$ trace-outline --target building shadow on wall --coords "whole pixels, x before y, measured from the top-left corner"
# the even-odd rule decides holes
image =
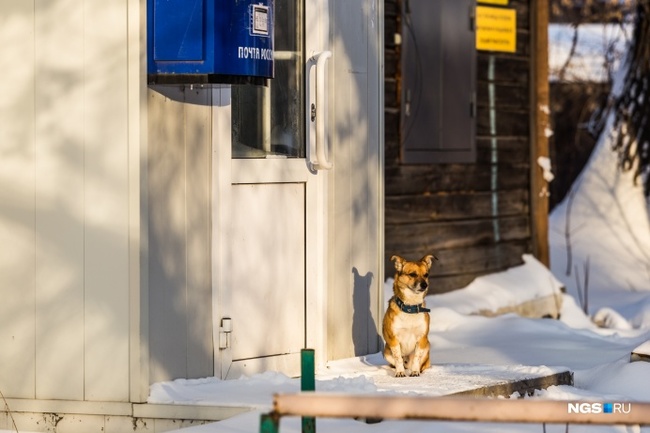
[[[377,352],[379,348],[380,337],[374,319],[374,315],[370,308],[372,304],[371,299],[371,289],[374,276],[371,271],[362,276],[356,267],[352,267],[353,279],[353,306],[352,337],[355,356],[364,355]]]

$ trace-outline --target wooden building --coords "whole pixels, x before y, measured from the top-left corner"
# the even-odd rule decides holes
[[[547,239],[547,190],[537,158],[548,154],[545,130],[548,121],[547,44],[547,1],[520,0],[478,2],[478,6],[513,14],[516,21],[516,44],[513,52],[473,49],[466,47],[480,23],[472,12],[473,2],[457,1],[385,0],[386,93],[385,238],[386,277],[393,275],[393,266],[388,260],[393,253],[416,259],[430,252],[439,257],[432,270],[432,290],[442,292],[465,286],[476,277],[522,263],[522,253],[533,253],[543,262],[548,264]],[[436,35],[433,8],[442,8],[442,30]],[[464,105],[456,115],[450,115],[459,99]],[[423,118],[419,125],[412,125],[415,114]],[[417,100],[418,94],[423,94],[431,100]],[[448,66],[450,57],[461,64]]]

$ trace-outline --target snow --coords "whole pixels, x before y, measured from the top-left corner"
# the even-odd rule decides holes
[[[650,340],[642,344],[633,350],[635,353],[650,356]]]
[[[529,433],[539,433],[543,431],[548,433],[566,433],[565,425],[547,425],[544,431],[540,425],[514,424],[485,423],[478,425],[474,423],[413,421],[384,421],[378,424],[368,424],[352,420],[317,419],[317,431],[328,433],[390,433],[397,432],[420,433],[442,432],[457,433],[474,433],[478,431],[485,433],[501,433],[506,432]],[[213,433],[217,432],[244,433],[259,432],[259,413],[253,412],[217,423],[194,427],[182,431],[189,433]],[[603,433],[636,431],[626,429],[620,426],[616,427],[605,427],[572,425],[569,431],[573,433],[592,432]],[[301,420],[297,418],[283,418],[280,424],[280,433],[301,433]]]
[[[343,392],[359,394],[382,393],[433,396],[441,396],[513,381],[546,376],[567,371],[564,367],[529,366],[521,365],[498,365],[470,363],[437,364],[428,369],[419,377],[408,377],[401,380],[395,380],[392,369],[388,367],[380,354],[373,354],[368,356],[331,362],[325,370],[317,375],[316,390],[323,392]],[[149,403],[213,405],[229,407],[245,406],[266,411],[270,411],[273,393],[292,393],[300,391],[300,379],[290,378],[278,372],[266,372],[259,374],[234,380],[224,381],[214,378],[191,380],[180,379],[171,382],[159,383],[152,386],[149,399]]]
[[[479,278],[461,291],[426,297],[432,318],[430,332],[432,367],[416,378],[395,378],[380,353],[331,362],[317,374],[316,390],[355,393],[397,393],[427,395],[442,395],[457,392],[458,382],[468,382],[473,386],[532,375],[545,375],[569,369],[574,373],[574,386],[554,386],[536,392],[531,398],[565,400],[650,401],[650,362],[630,362],[630,353],[637,348],[648,350],[650,338],[650,227],[647,204],[640,185],[634,185],[630,174],[618,172],[609,137],[605,136],[598,143],[586,168],[575,185],[572,193],[550,216],[551,271],[530,256],[524,256],[524,264],[506,271]],[[265,373],[228,382],[216,379],[179,380],[155,384],[151,387],[149,403],[248,406],[253,411],[220,422],[184,429],[187,433],[232,433],[258,431],[260,413],[269,410],[273,393],[299,391],[299,381],[276,372]],[[411,433],[432,431],[459,432],[565,432],[565,426],[553,425],[542,427],[538,425],[409,421],[384,421],[378,424],[367,424],[352,420],[317,419],[318,431],[326,433],[342,431],[384,433],[407,430]],[[495,310],[559,292],[562,286],[566,287],[559,320],[525,318],[510,314],[487,318],[474,313],[484,310]],[[570,432],[622,432],[630,430],[620,426],[571,425]],[[281,421],[281,432],[300,432],[300,419],[288,418]],[[584,298],[588,299],[587,315],[583,311]],[[390,281],[384,289],[390,293]]]
[[[505,271],[477,278],[463,289],[436,296],[428,296],[427,306],[445,307],[461,314],[471,314],[483,311],[495,311],[501,308],[514,306],[530,300],[555,294],[559,292],[562,285],[549,271],[549,270],[531,255],[523,255],[524,265],[512,268]],[[385,293],[391,293],[392,278],[386,284]],[[389,295],[385,294],[385,299],[389,299]]]
[[[617,154],[612,151],[609,137],[600,140],[585,170],[577,180],[567,199],[555,208],[550,217],[549,243],[551,250],[551,266],[555,275],[567,287],[567,292],[576,299],[584,299],[583,289],[587,286],[588,312],[606,321],[615,322],[619,328],[624,320],[633,328],[650,328],[650,226],[646,201],[640,185],[634,186],[633,173],[617,171]]]
[[[560,79],[559,72],[566,63],[570,55],[574,31],[578,31],[576,49],[566,69],[563,79],[567,81],[579,81],[606,82],[609,78],[609,71],[614,71],[618,68],[625,51],[627,41],[631,34],[633,24],[627,23],[622,25],[614,24],[581,24],[576,28],[569,24],[558,24],[550,23],[549,28],[549,63],[550,81],[556,81]]]

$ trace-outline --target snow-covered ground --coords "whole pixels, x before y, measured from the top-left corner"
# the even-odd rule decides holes
[[[395,378],[379,353],[333,362],[317,374],[317,390],[357,393],[400,393],[438,395],[456,392],[455,383],[464,380],[481,387],[486,380],[550,373],[568,369],[575,373],[575,386],[554,386],[527,398],[618,401],[650,401],[650,362],[630,362],[630,352],[650,338],[650,227],[645,199],[628,174],[621,174],[616,169],[608,141],[604,139],[597,147],[587,168],[577,184],[573,198],[557,207],[550,219],[551,273],[532,257],[526,256],[524,265],[478,279],[461,291],[426,298],[432,319],[430,332],[432,367],[417,378]],[[269,409],[273,392],[298,392],[299,382],[274,371],[232,381],[223,381],[213,378],[167,382],[152,385],[149,402],[160,403],[249,406],[257,410],[223,421],[184,430],[190,433],[247,432],[259,430],[259,413]],[[371,425],[352,420],[318,419],[318,432],[357,432],[430,431],[434,429],[447,432],[493,431],[506,432],[541,432],[543,427],[536,425],[407,421],[387,421]],[[523,318],[512,314],[489,318],[471,314],[482,309],[495,309],[556,292],[563,283],[568,292],[563,298],[560,320]],[[569,431],[627,432],[620,426],[574,426]],[[577,287],[584,287],[588,271],[588,317],[582,309]],[[281,432],[300,431],[300,420],[290,418],[282,421]],[[567,241],[571,244],[571,273],[567,275]],[[565,432],[565,426],[546,426],[546,432]]]
[[[569,197],[555,209],[550,218],[551,267],[556,277],[562,281],[575,299],[583,299],[586,286],[588,312],[601,320],[615,321],[622,327],[650,327],[650,233],[647,206],[641,187],[633,187],[633,176],[630,172],[622,173],[616,169],[616,154],[610,150],[609,142],[604,142],[593,154],[586,171],[578,178]],[[608,311],[598,311],[607,306]],[[588,274],[588,285],[584,282]]]
[[[514,379],[532,374],[545,375],[568,368],[575,372],[575,386],[557,386],[538,392],[535,398],[578,400],[591,399],[610,401],[650,400],[650,363],[643,362],[629,363],[630,351],[650,338],[650,329],[602,329],[595,326],[583,313],[571,296],[565,295],[561,320],[529,319],[508,315],[492,318],[462,314],[447,306],[436,306],[436,296],[429,297],[428,304],[433,307],[431,333],[433,367],[418,378],[395,379],[379,354],[333,362],[317,376],[317,390],[358,393],[397,392],[437,395],[458,391],[454,386],[455,382],[468,380],[467,376],[474,374],[473,383],[476,387],[484,385],[483,381],[501,377]],[[298,392],[299,381],[274,372],[266,373],[233,381],[223,381],[212,378],[159,383],[152,387],[150,401],[160,403],[248,405],[259,410],[224,421],[190,429],[192,433],[204,433],[256,431],[259,427],[259,413],[269,409],[273,392]],[[351,420],[318,420],[318,432],[327,432],[339,430],[385,432],[411,430],[431,431],[431,423],[406,421],[387,421],[370,426]],[[490,431],[541,431],[541,426],[505,425],[435,422],[436,428],[449,432]],[[286,419],[281,426],[282,432],[297,432],[300,428],[298,420]],[[615,427],[600,427],[598,431],[626,431]],[[547,426],[547,431],[565,431],[557,426]],[[571,431],[582,431],[586,427],[572,426]]]

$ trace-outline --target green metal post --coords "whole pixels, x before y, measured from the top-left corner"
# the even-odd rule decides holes
[[[314,349],[301,349],[301,391],[315,391],[315,372]],[[316,433],[315,417],[302,417],[302,433]]]
[[[279,433],[279,418],[272,413],[262,414],[260,424],[260,433]]]
[[[301,349],[301,391],[315,391],[315,368],[314,359],[315,351],[312,349]]]

